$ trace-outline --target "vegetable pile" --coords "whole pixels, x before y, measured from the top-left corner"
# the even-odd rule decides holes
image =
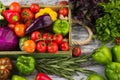
[[[23,55],[19,55],[16,59],[15,63],[11,62],[13,58],[6,57],[4,58],[0,58],[0,80],[5,80],[9,79],[14,80],[28,80],[23,76],[28,76],[32,74],[34,72],[35,68],[38,72],[35,76],[35,80],[53,80],[46,74],[54,74],[58,76],[63,77],[70,80],[73,80],[71,76],[74,74],[74,75],[78,74],[75,72],[78,71],[87,74],[94,73],[93,71],[84,69],[79,67],[81,66],[77,64],[79,64],[88,61],[91,55],[79,57],[81,54],[81,50],[78,46],[74,48],[73,49],[74,57],[78,57],[77,58],[67,57],[59,58],[61,57],[45,58],[44,59],[36,57],[40,54],[47,54],[45,53],[52,54],[57,54],[58,51],[62,52],[68,51],[70,50],[69,37],[70,24],[68,19],[69,13],[68,7],[60,6],[62,7],[58,9],[60,10],[55,10],[49,7],[41,7],[35,3],[31,4],[31,6],[29,7],[21,7],[21,5],[17,2],[12,2],[7,8],[2,4],[1,12],[0,12],[3,18],[7,23],[4,27],[2,22],[0,28],[0,42],[1,46],[0,47],[0,51],[24,51],[27,53],[36,53],[31,56],[27,55],[28,56]],[[67,3],[63,2],[59,4],[62,5],[67,5]],[[16,47],[18,48],[20,49],[16,49]]]
[[[105,45],[100,47],[96,49],[92,55],[93,60],[100,64],[104,65],[105,67],[105,76],[106,76],[108,80],[119,80],[120,79],[119,74],[120,76],[119,70],[120,72],[120,54],[119,56],[120,50],[120,44],[118,43],[116,44],[111,48],[109,48],[109,47]]]
[[[69,51],[70,46],[69,45],[69,36],[70,24],[68,18],[69,12],[68,7],[62,7],[57,10],[55,10],[51,7],[41,7],[35,3],[32,4],[28,7],[23,7],[17,2],[13,2],[6,8],[0,1],[1,8],[0,13],[3,18],[8,24],[4,26],[1,25],[0,43],[4,45],[2,45],[0,46],[0,50],[4,51],[9,50],[16,50],[15,47],[17,46],[20,48],[17,50],[25,51],[28,53],[36,53],[34,52],[43,53],[56,53],[59,51]],[[7,46],[6,48],[4,47]],[[4,28],[6,29],[3,29]],[[8,33],[10,34],[7,34]],[[9,39],[10,38],[12,39]],[[10,46],[11,45],[13,46]]]

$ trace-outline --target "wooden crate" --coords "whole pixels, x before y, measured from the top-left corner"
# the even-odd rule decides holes
[[[69,40],[69,44],[70,48],[69,51],[59,51],[55,54],[45,53],[40,53],[36,52],[31,54],[29,53],[24,52],[26,51],[0,51],[0,57],[10,57],[14,59],[15,59],[19,56],[21,55],[32,56],[36,56],[36,58],[46,58],[59,57],[71,57],[72,55],[72,48],[71,50],[72,44],[72,40],[71,33],[72,35],[71,28],[71,11],[69,5],[65,6],[61,6],[57,5],[56,6],[52,5],[54,6],[49,5],[45,6],[47,5],[39,5],[41,8],[48,7],[52,8],[53,10],[57,11],[61,8],[63,7],[67,7],[69,11],[69,16],[68,14],[69,20],[68,20],[70,24],[69,36],[68,34]],[[24,5],[23,7],[29,7],[25,5]]]

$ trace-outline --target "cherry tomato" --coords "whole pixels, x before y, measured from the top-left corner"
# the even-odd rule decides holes
[[[118,38],[117,39],[117,44],[120,45],[120,37]]]
[[[49,53],[56,53],[58,51],[58,47],[57,43],[53,42],[50,42],[48,45],[47,49]]]
[[[24,20],[22,21],[26,21],[29,20],[34,19],[34,15],[32,11],[28,8],[24,8],[21,13],[21,18]]]
[[[49,33],[44,33],[42,36],[42,37],[45,41],[46,43],[50,43],[53,37],[53,35]]]
[[[63,51],[68,51],[69,49],[69,45],[67,41],[63,41],[60,45],[60,49]]]
[[[60,0],[59,5],[68,5],[68,2],[66,1],[61,1]]]
[[[72,55],[73,57],[77,57],[81,55],[81,48],[78,46],[74,46],[74,48],[72,50]]]
[[[33,33],[32,31],[31,38],[34,42],[35,41],[39,39],[40,39],[41,35],[42,34],[38,31],[34,31]]]
[[[40,10],[40,6],[35,3],[32,3],[30,7],[30,10],[34,13],[38,12]]]
[[[15,24],[9,23],[8,22],[8,27],[13,30],[15,26]]]
[[[38,52],[42,52],[43,53],[47,51],[47,46],[45,42],[46,41],[39,41],[37,44],[36,48]]]
[[[63,36],[60,34],[54,34],[53,37],[53,42],[54,40],[57,44],[61,44],[63,39]]]
[[[29,53],[33,53],[35,51],[36,47],[36,43],[32,40],[26,40],[24,43],[23,47],[24,51],[28,52]]]
[[[14,11],[21,12],[21,5],[17,2],[12,2],[9,7],[9,9]]]
[[[15,25],[14,30],[14,31],[18,37],[23,37],[25,34],[25,30],[26,28],[24,24],[19,24],[19,23]]]
[[[59,10],[59,14],[64,15],[62,16],[67,16],[68,14],[68,8],[62,8]]]

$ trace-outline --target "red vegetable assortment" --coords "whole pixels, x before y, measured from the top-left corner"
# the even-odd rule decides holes
[[[62,43],[64,38],[70,39],[69,38],[69,29],[66,33],[66,35],[61,34],[57,34],[52,28],[53,28],[53,25],[57,27],[59,27],[59,23],[56,22],[59,19],[60,20],[59,16],[62,15],[68,17],[69,12],[67,7],[58,8],[60,9],[58,10],[54,10],[51,6],[51,8],[46,7],[42,7],[40,6],[36,3],[32,3],[30,6],[26,7],[22,7],[22,5],[20,3],[16,2],[12,2],[2,13],[8,23],[7,27],[11,29],[10,31],[12,31],[17,38],[18,40],[14,42],[15,46],[18,46],[19,48],[18,47],[18,51],[19,49],[28,53],[36,53],[34,52],[41,53],[54,53],[54,54],[58,52],[59,51],[68,51],[69,49],[69,42],[66,42],[65,45]],[[68,30],[70,26],[68,20],[63,20],[61,18],[61,22],[63,21],[63,22],[65,21],[68,25],[67,24]],[[13,50],[13,48],[16,52],[14,45],[12,48],[8,49],[2,49],[1,47],[1,50]],[[67,3],[65,2],[61,2],[60,5],[62,4],[67,5]],[[62,22],[61,26],[64,27],[67,25],[63,23]],[[2,47],[4,47],[4,45],[9,45],[8,42],[7,43],[1,46]],[[25,37],[30,37],[26,39],[21,39]],[[58,32],[61,30],[59,29],[57,32]],[[14,39],[15,38],[12,36],[10,36],[14,38],[11,39]],[[17,44],[19,42],[19,46]],[[61,45],[63,45],[62,47],[61,49]],[[2,32],[1,35],[2,37]],[[55,25],[55,21],[56,23]],[[22,41],[18,41],[20,40]],[[22,47],[21,45],[22,43]]]

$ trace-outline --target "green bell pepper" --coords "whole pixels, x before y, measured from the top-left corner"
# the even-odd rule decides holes
[[[61,35],[66,36],[68,34],[70,27],[70,25],[68,21],[66,20],[61,20],[59,19],[55,21],[53,27],[53,32],[57,34],[63,34]]]
[[[17,75],[13,75],[11,79],[12,80],[28,80],[25,78]]]
[[[19,41],[19,46],[20,50],[24,51],[23,50],[23,46],[25,41],[29,39],[29,37],[27,36],[23,36],[25,37],[21,37]]]
[[[90,74],[87,78],[87,80],[105,80],[101,75],[97,74]]]
[[[112,47],[112,51],[113,59],[115,62],[120,62],[120,45],[116,45]]]
[[[109,80],[120,80],[120,63],[116,62],[112,62],[105,67],[105,74],[108,79]]]
[[[19,56],[17,59],[16,66],[18,70],[21,74],[28,75],[32,73],[34,71],[35,67],[35,59],[33,57],[29,56]]]
[[[111,62],[112,62],[112,54],[110,48],[104,45],[104,46],[99,47],[101,48],[96,49],[92,56],[93,59],[97,62],[101,64],[105,65]]]

